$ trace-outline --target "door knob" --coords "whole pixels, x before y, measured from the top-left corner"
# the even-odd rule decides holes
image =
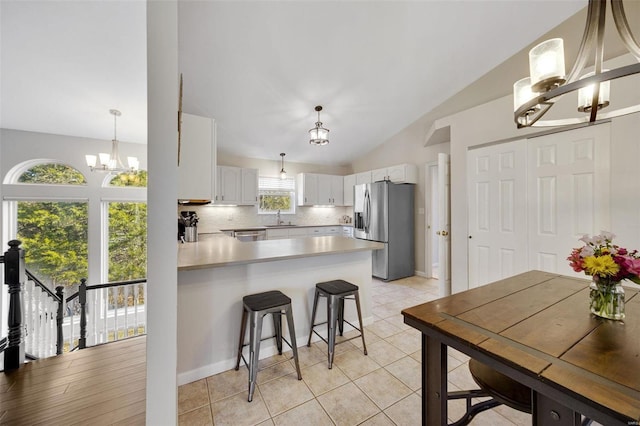
[[[449,233],[445,230],[443,231],[442,232],[442,236],[446,236],[445,237],[449,235]]]

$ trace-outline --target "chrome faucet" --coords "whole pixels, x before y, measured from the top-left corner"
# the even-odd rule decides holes
[[[276,217],[277,219],[277,225],[281,225],[285,222],[281,220],[281,211],[282,210],[278,209]]]

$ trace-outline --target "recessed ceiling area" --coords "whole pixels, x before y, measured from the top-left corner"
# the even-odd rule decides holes
[[[215,117],[218,127],[218,148],[233,155],[279,160],[278,153],[287,152],[287,161],[323,164],[346,165],[402,130],[585,6],[587,1],[453,1],[395,2],[256,1],[236,2],[179,0],[179,67],[184,79],[183,109],[186,113]],[[146,35],[144,2],[78,1],[1,1],[1,83],[0,127],[109,140],[112,136],[112,118],[107,111],[112,107],[123,111],[118,121],[118,137],[123,141],[146,143]],[[308,131],[317,120],[315,105],[323,105],[321,119],[329,133],[330,144],[322,147],[308,145]],[[517,76],[506,76],[504,96]]]

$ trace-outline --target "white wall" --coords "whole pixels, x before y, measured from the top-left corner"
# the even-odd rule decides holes
[[[468,269],[467,176],[466,169],[467,151],[470,147],[516,137],[525,137],[530,134],[540,132],[541,129],[517,129],[513,120],[513,101],[510,95],[436,121],[436,127],[451,126],[451,201],[452,293],[468,289]],[[637,219],[640,212],[640,203],[637,196],[629,196],[640,192],[640,178],[637,165],[639,160],[637,143],[640,132],[640,114],[613,119],[611,129],[612,186],[611,191],[612,231],[622,237],[616,241],[620,243],[628,241],[636,248],[640,247],[640,232]],[[614,102],[635,97],[635,102],[640,102],[637,80],[631,79],[617,81],[618,86],[612,86],[612,108]]]

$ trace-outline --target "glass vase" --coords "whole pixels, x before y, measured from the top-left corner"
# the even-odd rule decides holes
[[[592,281],[590,285],[590,311],[597,316],[614,320],[623,320],[625,317],[625,292],[620,282],[614,282],[605,284],[597,283]]]

